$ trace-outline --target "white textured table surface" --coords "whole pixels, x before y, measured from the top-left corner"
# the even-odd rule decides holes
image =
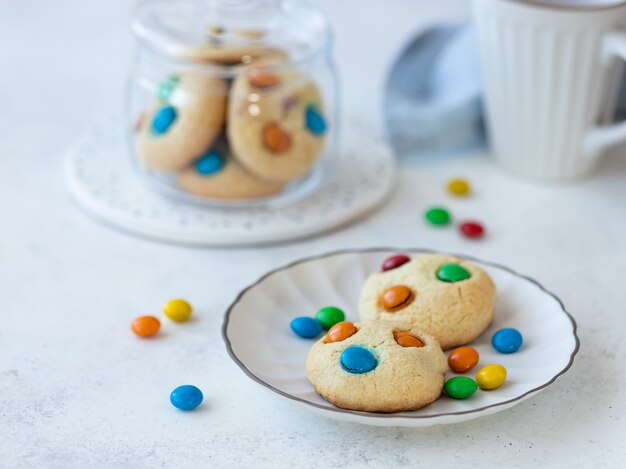
[[[626,160],[617,153],[604,161],[595,177],[576,185],[550,188],[530,185],[502,173],[481,155],[431,161],[403,171],[396,196],[384,209],[366,221],[321,238],[271,248],[222,251],[191,249],[148,242],[106,229],[85,216],[68,202],[61,176],[61,154],[73,135],[99,118],[121,110],[123,82],[130,57],[127,2],[3,0],[0,7],[0,191],[2,201],[0,235],[0,461],[1,467],[366,467],[466,467],[471,466],[540,467],[619,467],[626,458],[626,376],[622,362],[626,353],[626,289],[621,286],[626,260]],[[502,263],[533,277],[560,296],[578,323],[582,347],[572,369],[544,392],[507,412],[462,424],[418,430],[368,427],[338,423],[301,410],[252,383],[227,357],[219,332],[224,310],[240,289],[271,268],[303,256],[348,247],[382,245],[427,247],[466,253]],[[322,3],[337,26],[337,47],[344,83],[346,110],[369,115],[378,125],[379,88],[394,51],[418,23],[464,14],[465,2],[398,1],[376,2],[326,0]],[[157,340],[140,341],[129,332],[129,322],[135,315],[156,313],[165,299],[178,295],[191,299],[198,311],[192,323],[177,325],[164,321],[163,332]],[[477,243],[462,240],[453,230],[430,230],[420,221],[423,207],[441,200],[461,216],[483,218],[489,229],[489,238]],[[178,413],[168,402],[169,390],[182,383],[196,383],[205,393],[205,405],[194,413]],[[448,201],[442,191],[442,182],[456,173],[470,177],[477,189],[471,200]],[[359,45],[369,52],[352,57]]]

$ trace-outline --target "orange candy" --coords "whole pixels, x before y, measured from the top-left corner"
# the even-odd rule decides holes
[[[160,321],[156,317],[152,316],[142,316],[134,319],[131,324],[131,328],[134,333],[139,336],[143,337],[147,337],[151,336],[155,334],[159,331],[160,327]]]
[[[264,127],[262,131],[262,138],[263,144],[267,150],[273,153],[282,153],[290,149],[292,143],[290,135],[286,131],[282,129],[278,123],[273,122]]]
[[[344,340],[353,335],[358,331],[355,326],[352,322],[344,321],[336,324],[329,329],[323,343],[330,343],[339,342]]]
[[[400,310],[409,305],[414,300],[414,295],[412,291],[408,286],[401,285],[391,287],[384,291],[380,299],[381,306],[388,312],[395,312]]]
[[[423,341],[414,335],[409,332],[405,331],[394,331],[394,337],[397,343],[403,347],[422,347],[425,345]]]
[[[452,350],[448,357],[448,363],[450,368],[457,373],[463,373],[474,367],[479,362],[479,353],[473,348],[468,346],[464,346]]]
[[[269,88],[277,86],[280,82],[279,78],[275,75],[268,73],[256,73],[249,75],[248,82],[253,86],[260,89]]]

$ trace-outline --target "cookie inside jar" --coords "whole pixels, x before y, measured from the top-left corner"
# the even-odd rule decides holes
[[[331,173],[336,152],[335,72],[330,55],[330,28],[320,12],[305,4],[279,0],[158,0],[139,3],[132,26],[138,44],[129,105],[131,154],[141,176],[160,192],[196,203],[215,205],[279,204],[296,200],[320,188]]]

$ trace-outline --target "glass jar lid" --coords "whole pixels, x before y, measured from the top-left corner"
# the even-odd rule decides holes
[[[135,11],[131,29],[140,44],[159,54],[179,60],[217,65],[234,65],[251,63],[255,58],[271,55],[275,57],[288,56],[290,61],[298,61],[324,48],[330,40],[330,29],[328,21],[319,10],[298,1],[284,0],[148,0],[140,3]]]

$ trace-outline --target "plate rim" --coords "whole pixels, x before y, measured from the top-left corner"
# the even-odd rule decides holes
[[[369,247],[371,248],[347,248],[304,257],[270,270],[240,291],[225,311],[222,325],[221,334],[229,356],[248,377],[262,386],[293,401],[327,412],[334,412],[378,419],[423,420],[458,415],[475,414],[479,415],[486,410],[515,403],[523,400],[553,384],[556,380],[570,369],[580,348],[580,340],[577,333],[578,326],[574,318],[566,309],[561,299],[535,279],[496,262],[486,261],[470,255],[449,253],[433,249],[421,248]],[[515,276],[530,282],[555,300],[572,325],[572,332],[575,342],[575,346],[571,354],[567,365],[554,375],[550,380],[545,383],[509,400],[469,410],[425,415],[399,415],[395,413],[384,413],[368,412],[324,406],[293,395],[279,389],[255,375],[236,355],[227,332],[232,311],[246,293],[272,275],[278,272],[286,270],[303,263],[344,254],[369,253],[378,251],[407,252],[426,254],[438,254],[449,255],[501,269]]]
[[[235,206],[220,207],[198,204],[186,204],[180,200],[171,198],[143,184],[140,175],[134,173],[130,159],[125,155],[127,132],[117,116],[108,116],[75,136],[64,152],[62,169],[67,195],[77,208],[93,220],[119,232],[151,241],[184,246],[230,248],[280,244],[314,237],[343,228],[370,216],[384,205],[394,193],[398,176],[397,165],[392,148],[380,132],[372,132],[371,126],[361,119],[349,119],[345,122],[351,130],[338,146],[334,169],[315,191],[306,194],[294,202],[255,204],[251,207]],[[376,171],[378,184],[375,188],[366,190],[367,198],[349,196],[350,202],[335,205],[331,210],[325,210],[329,197],[325,191],[329,185],[338,184],[341,197],[361,187],[361,177],[369,178]],[[111,202],[109,190],[98,195],[90,176],[94,164],[103,159],[107,160],[106,173],[117,178],[116,202]],[[365,159],[370,161],[365,170],[351,178],[347,176],[350,167]],[[304,213],[318,213],[314,222],[309,223],[311,217],[290,217],[288,211],[295,207]],[[365,137],[368,143],[372,158],[365,158],[359,146]],[[182,226],[177,220],[177,215],[171,215],[172,209],[189,220]],[[265,215],[279,222],[263,223],[258,220]],[[384,169],[384,178],[375,170],[379,166]],[[255,223],[253,229],[246,226],[252,217]],[[131,215],[135,210],[143,213],[142,217]],[[98,152],[91,149],[96,143],[100,145]],[[96,186],[102,185],[102,179],[96,178]],[[159,213],[158,217],[148,215],[155,210]],[[193,221],[199,216],[203,218],[202,222]],[[208,228],[212,224],[216,224],[216,228]]]

